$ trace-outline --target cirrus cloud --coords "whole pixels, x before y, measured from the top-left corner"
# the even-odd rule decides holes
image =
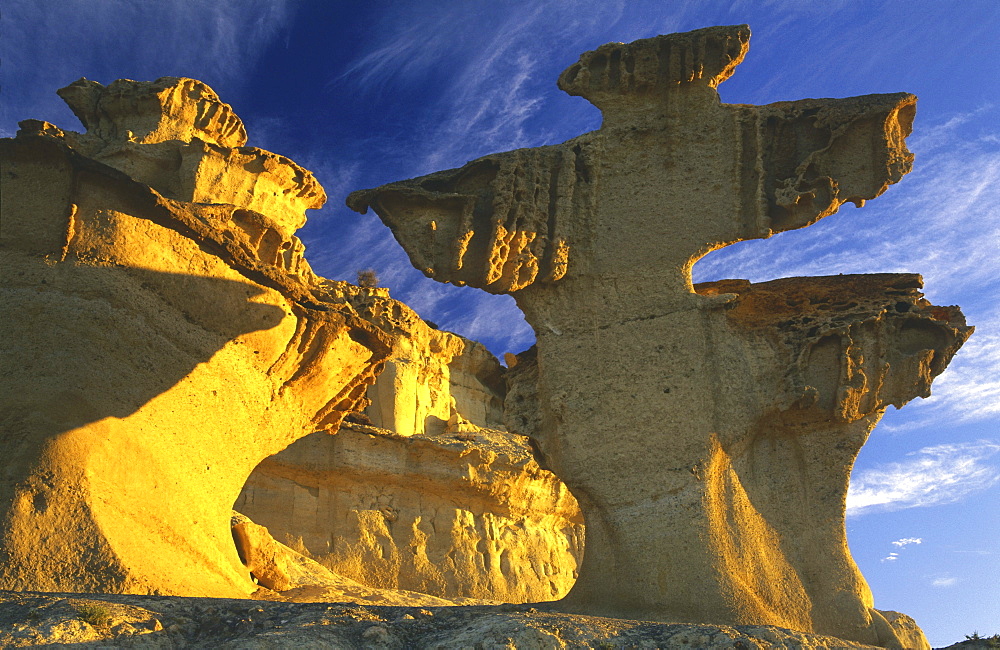
[[[926,447],[907,455],[907,460],[885,464],[858,472],[853,476],[847,499],[847,515],[854,516],[875,512],[934,505],[955,502],[967,495],[994,486],[1000,479],[1000,468],[987,461],[1000,451],[1000,444],[994,441],[983,440],[972,443],[948,444]]]

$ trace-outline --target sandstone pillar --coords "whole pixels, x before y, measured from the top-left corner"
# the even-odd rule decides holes
[[[536,438],[545,462],[573,491],[586,515],[587,541],[579,581],[559,606],[569,611],[670,621],[777,625],[871,643],[899,643],[888,622],[873,607],[871,594],[848,552],[844,530],[844,504],[852,460],[885,408],[928,393],[929,385],[971,331],[956,308],[933,308],[919,297],[919,276],[889,275],[784,280],[757,286],[734,280],[693,291],[690,269],[700,257],[722,246],[812,224],[849,201],[860,206],[909,172],[912,157],[905,147],[916,99],[907,94],[796,101],[761,106],[720,104],[715,87],[731,75],[748,50],[748,27],[719,27],[601,47],[583,56],[558,79],[562,90],[587,98],[604,112],[603,127],[562,144],[486,156],[459,168],[352,194],[347,203],[356,210],[376,209],[419,268],[435,279],[513,295],[537,334],[537,365],[517,364],[507,400],[509,423]]]

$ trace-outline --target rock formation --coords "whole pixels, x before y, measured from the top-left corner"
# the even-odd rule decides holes
[[[577,503],[564,485],[550,472],[539,468],[524,437],[486,429],[471,433],[401,436],[373,427],[346,424],[336,435],[313,434],[264,462],[253,472],[235,506],[287,544],[301,549],[336,574],[374,588],[408,590],[451,599],[459,597],[508,602],[531,602],[558,599],[572,587],[583,550],[583,521]]]
[[[241,513],[233,511],[232,523],[233,535],[241,559],[255,582],[262,586],[254,594],[254,599],[290,602],[343,602],[384,606],[436,607],[445,606],[487,604],[482,601],[467,598],[445,599],[426,594],[396,589],[383,589],[369,586],[335,573],[321,564],[274,539],[266,527],[258,525]]]
[[[406,305],[389,297],[387,289],[354,287],[346,283],[330,283],[332,287],[364,318],[388,334],[392,347],[383,369],[368,392],[369,406],[364,410],[371,424],[403,436],[427,433],[460,432],[464,425],[471,431],[481,428],[503,427],[503,404],[505,388],[502,368],[496,358],[481,344],[431,326]]]
[[[248,479],[235,508],[344,577],[374,588],[410,590],[447,598],[462,597],[511,602],[531,602],[560,598],[572,587],[583,550],[583,521],[575,500],[556,476],[538,466],[527,438],[500,431],[505,387],[500,364],[482,345],[428,325],[405,305],[388,297],[386,289],[366,289],[336,284],[359,315],[391,335],[392,352],[369,394],[371,403],[365,412],[375,426],[346,422],[336,436],[314,433],[261,463]]]
[[[507,405],[510,429],[534,436],[547,465],[571,488],[586,516],[587,547],[578,582],[558,607],[566,611],[666,621],[775,625],[879,645],[902,643],[896,627],[873,607],[871,593],[847,551],[843,508],[852,460],[886,407],[922,396],[971,332],[957,308],[930,306],[919,296],[920,277],[906,274],[782,280],[756,285],[734,280],[693,288],[690,269],[700,257],[722,246],[812,224],[850,201],[860,206],[909,172],[912,158],[905,145],[916,106],[913,95],[900,94],[785,102],[763,106],[720,104],[715,87],[731,75],[748,50],[747,26],[712,28],[599,48],[583,55],[559,77],[560,88],[597,104],[604,116],[602,128],[562,144],[490,155],[455,169],[352,194],[347,203],[360,212],[372,207],[393,231],[416,267],[437,280],[513,295],[537,334],[536,363],[527,354],[511,373]]]
[[[336,428],[346,414],[364,407],[365,394],[391,347],[387,334],[366,320],[311,272],[294,231],[304,223],[304,209],[320,207],[326,196],[311,174],[284,157],[246,146],[241,120],[205,84],[189,79],[164,78],[151,83],[120,80],[107,86],[82,79],[59,92],[88,129],[84,134],[63,131],[45,122],[26,120],[16,138],[0,141],[2,189],[0,320],[0,445],[5,450],[0,479],[0,589],[106,591],[242,597],[257,589],[239,558],[230,531],[230,509],[252,469],[262,460],[316,429]]]

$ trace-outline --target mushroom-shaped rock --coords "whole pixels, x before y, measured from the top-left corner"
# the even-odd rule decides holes
[[[956,308],[932,308],[919,297],[916,275],[783,280],[761,286],[734,280],[693,290],[690,268],[700,257],[722,246],[812,224],[850,201],[857,205],[878,196],[910,170],[912,157],[906,148],[916,102],[908,93],[794,101],[761,106],[721,104],[715,86],[730,76],[747,51],[749,28],[735,25],[606,46],[585,54],[559,78],[562,89],[596,103],[605,117],[601,128],[559,145],[488,155],[459,168],[352,194],[347,203],[359,212],[372,207],[392,230],[416,266],[435,279],[513,295],[537,334],[537,348],[508,372],[508,427],[535,436],[545,463],[572,489],[586,517],[587,546],[578,582],[558,607],[578,612],[672,621],[778,625],[868,643],[900,643],[890,623],[873,608],[870,594],[844,543],[844,497],[853,458],[884,409],[923,394],[970,332]]]

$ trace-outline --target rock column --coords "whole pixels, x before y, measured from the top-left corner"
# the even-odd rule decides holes
[[[737,25],[609,45],[585,54],[559,77],[560,88],[597,104],[605,116],[602,128],[559,145],[490,155],[455,169],[352,194],[347,203],[360,212],[371,206],[394,232],[416,266],[435,279],[513,295],[537,334],[537,371],[515,372],[507,400],[509,424],[535,436],[546,464],[571,488],[585,514],[588,538],[579,580],[559,606],[569,611],[667,621],[777,625],[869,643],[897,644],[897,634],[873,606],[870,592],[849,554],[844,531],[844,500],[853,459],[885,408],[922,395],[971,331],[956,308],[933,308],[919,297],[920,277],[906,275],[803,278],[756,285],[734,280],[694,290],[690,269],[700,257],[722,246],[812,224],[849,201],[860,207],[910,171],[912,155],[906,150],[916,99],[907,93],[760,105],[721,105],[715,87],[731,75],[748,50],[749,28]]]

